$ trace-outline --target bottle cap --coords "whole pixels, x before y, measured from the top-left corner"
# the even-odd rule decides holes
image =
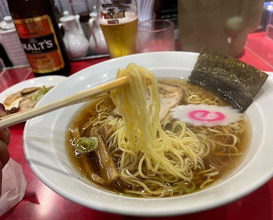
[[[98,14],[96,8],[96,6],[93,7],[93,12],[92,12],[89,14],[90,18],[96,18]]]
[[[63,22],[61,23],[73,20],[75,20],[75,16],[71,15],[70,15],[68,11],[64,11],[63,13],[63,17],[60,18],[60,22]]]

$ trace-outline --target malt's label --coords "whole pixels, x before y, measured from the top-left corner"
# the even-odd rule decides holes
[[[47,14],[42,16],[33,18],[13,20],[15,25],[20,39],[25,52],[31,67],[34,72],[39,73],[44,73],[56,71],[63,68],[65,64],[60,49],[52,23],[50,18]]]

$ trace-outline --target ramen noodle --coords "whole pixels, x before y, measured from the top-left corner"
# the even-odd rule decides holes
[[[126,69],[118,69],[117,78],[129,76],[129,85],[112,91],[110,95],[101,98],[84,108],[74,117],[69,126],[67,137],[67,152],[72,163],[77,170],[90,181],[110,190],[124,195],[142,197],[161,197],[176,196],[194,192],[204,188],[222,179],[238,166],[246,151],[249,138],[248,120],[246,114],[240,113],[239,119],[223,126],[219,125],[208,126],[185,122],[172,117],[170,113],[175,106],[186,105],[194,105],[217,106],[224,109],[229,108],[225,102],[210,92],[180,79],[157,79],[151,71],[134,64],[129,64]]]

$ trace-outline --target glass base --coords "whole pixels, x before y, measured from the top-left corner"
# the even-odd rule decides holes
[[[0,74],[0,92],[4,91],[4,90],[13,85],[20,82],[25,80],[29,77],[32,72],[31,68],[28,66],[23,66],[25,67],[7,68]]]

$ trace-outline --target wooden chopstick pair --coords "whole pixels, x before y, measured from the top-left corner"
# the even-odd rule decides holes
[[[123,86],[129,83],[128,77],[123,77],[113,81],[94,87],[64,98],[53,102],[43,106],[36,107],[32,109],[8,115],[1,118],[0,119],[0,128],[2,128],[17,124],[27,120],[41,115],[61,108],[79,103],[84,102],[102,94]]]

